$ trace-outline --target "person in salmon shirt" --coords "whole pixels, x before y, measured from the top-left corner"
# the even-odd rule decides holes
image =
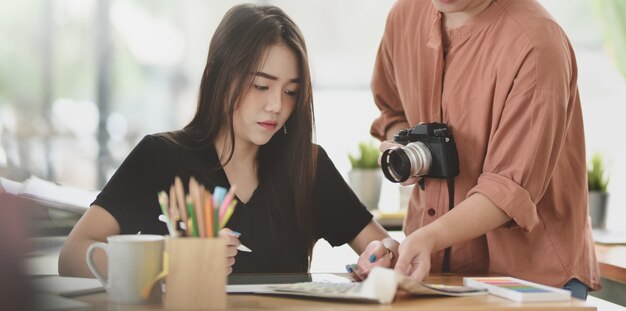
[[[371,87],[380,114],[371,125],[371,134],[383,141],[381,152],[391,148],[407,148],[393,141],[400,130],[414,127],[422,123],[444,123],[454,138],[458,155],[459,174],[453,178],[411,176],[404,184],[415,184],[404,225],[406,238],[401,244],[395,269],[420,281],[431,272],[486,272],[515,277],[571,290],[574,297],[585,299],[589,289],[598,290],[600,286],[598,269],[588,216],[585,145],[581,107],[577,84],[577,66],[574,52],[566,35],[551,15],[536,0],[398,0],[390,11],[376,60]]]

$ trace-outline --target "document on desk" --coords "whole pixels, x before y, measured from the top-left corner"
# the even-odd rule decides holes
[[[102,284],[97,279],[89,278],[65,277],[54,275],[56,276],[49,276],[36,278],[32,279],[34,289],[38,292],[51,294],[68,297],[76,296],[104,291]]]
[[[362,282],[352,282],[348,279],[320,281],[311,280],[300,282],[286,282],[279,284],[258,284],[238,287],[239,291],[231,290],[235,285],[229,285],[228,293],[245,293],[287,295],[320,298],[361,301],[385,304],[392,302],[398,289],[413,295],[470,296],[487,294],[487,290],[464,286],[436,284],[428,284],[417,282],[410,278],[399,274],[390,269],[375,267],[370,273],[367,279]]]
[[[82,214],[88,209],[90,205],[95,199],[98,193],[97,191],[91,191],[69,186],[61,185],[41,179],[35,176],[32,176],[22,183],[0,177],[0,185],[8,192],[13,194],[33,201],[46,207]]]
[[[50,294],[35,294],[34,297],[36,306],[34,310],[45,311],[68,310],[88,310],[92,308],[92,305],[88,303],[72,299],[54,295]]]
[[[349,283],[353,282],[350,278],[344,277],[329,273],[319,273],[311,274],[307,273],[287,274],[259,274],[253,273],[245,274],[232,274],[228,276],[227,292],[232,294],[237,293],[255,293],[271,291],[269,287],[274,285],[300,283],[307,282],[342,283]]]

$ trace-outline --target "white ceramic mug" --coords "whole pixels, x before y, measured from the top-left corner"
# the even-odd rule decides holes
[[[89,246],[86,253],[87,264],[92,272],[103,285],[108,294],[109,300],[114,303],[129,304],[160,303],[161,299],[161,286],[154,286],[148,297],[144,299],[141,294],[143,289],[151,284],[163,268],[164,237],[159,235],[115,235],[107,238],[108,243],[97,242]],[[108,260],[108,278],[104,277],[93,262],[93,252],[98,248],[104,250]]]

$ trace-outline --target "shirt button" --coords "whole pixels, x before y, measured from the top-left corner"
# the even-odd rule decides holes
[[[429,208],[427,212],[429,216],[435,216],[436,214],[436,210],[432,208]]]

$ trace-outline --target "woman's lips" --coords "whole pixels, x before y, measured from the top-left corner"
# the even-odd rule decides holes
[[[258,122],[259,125],[264,128],[268,130],[273,130],[276,128],[277,124],[277,122],[271,121],[261,121],[263,122]]]

